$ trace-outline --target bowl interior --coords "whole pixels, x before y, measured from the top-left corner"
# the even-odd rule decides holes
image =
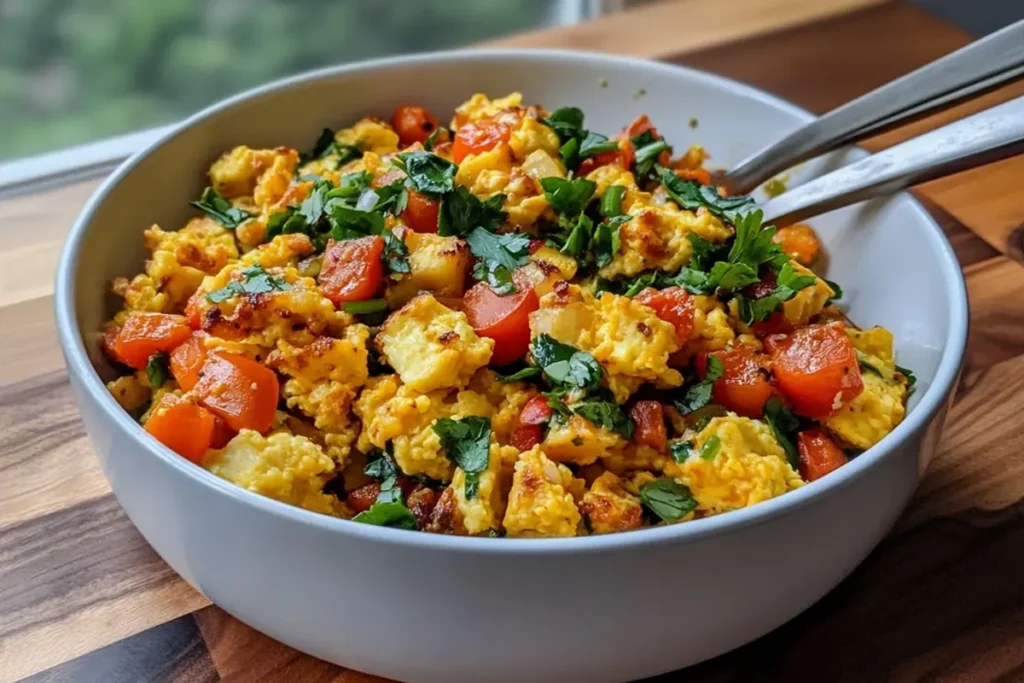
[[[97,342],[99,326],[117,310],[118,302],[108,294],[112,277],[140,272],[145,258],[141,232],[152,223],[175,230],[196,212],[189,205],[206,184],[205,169],[223,151],[235,145],[310,147],[322,127],[342,128],[363,115],[389,116],[394,107],[405,102],[425,105],[444,119],[474,91],[499,96],[518,89],[526,100],[553,108],[574,104],[587,112],[586,126],[610,135],[641,113],[647,113],[678,151],[698,142],[710,152],[713,166],[728,166],[812,118],[807,113],[753,89],[703,73],[655,63],[577,53],[469,52],[419,56],[327,70],[290,79],[229,100],[200,114],[152,148],[126,164],[94,198],[72,236],[72,256],[63,260],[79,332],[96,369],[106,374]],[[861,326],[884,325],[895,334],[899,363],[915,370],[923,390],[932,382],[948,342],[954,346],[965,325],[962,283],[952,252],[927,214],[906,194],[837,211],[810,221],[823,238],[830,259],[826,275],[842,284],[846,313]],[[795,168],[790,183],[795,184],[842,160],[834,155]]]

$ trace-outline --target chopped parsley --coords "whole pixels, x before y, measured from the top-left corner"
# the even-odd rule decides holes
[[[833,293],[825,302],[825,306],[829,305],[843,297],[843,290],[838,283],[835,282],[826,278],[823,278],[824,282],[832,289]]]
[[[596,183],[585,178],[578,178],[570,180],[554,177],[549,177],[541,179],[541,184],[547,201],[558,214],[573,217],[582,213],[598,187]]]
[[[291,286],[278,276],[270,274],[260,265],[256,264],[241,271],[241,279],[233,280],[224,287],[208,293],[206,297],[210,302],[219,303],[227,300],[233,297],[248,294],[260,294],[291,289]]]
[[[379,452],[377,457],[370,460],[364,468],[364,473],[380,484],[380,489],[376,501],[380,503],[402,502],[402,493],[398,483],[399,471],[393,458],[389,453]]]
[[[454,179],[457,169],[455,164],[437,155],[427,151],[406,152],[399,157],[404,164],[409,184],[416,191],[430,195],[440,195],[450,193],[454,188]]]
[[[438,234],[444,236],[464,236],[477,227],[493,232],[498,230],[507,217],[507,213],[502,209],[506,195],[498,194],[486,200],[480,200],[463,186],[458,185],[442,199],[439,212]]]
[[[581,159],[588,158],[604,152],[619,150],[619,143],[615,140],[609,140],[606,136],[588,130],[580,145],[579,155]]]
[[[908,398],[915,390],[917,381],[916,375],[910,369],[897,365],[896,365],[894,369],[906,379],[907,394]]]
[[[606,401],[588,399],[568,406],[573,413],[604,429],[618,434],[628,441],[632,438],[635,430],[635,423],[618,404],[612,401]]]
[[[476,227],[465,238],[471,252],[478,260],[472,272],[473,277],[478,280],[486,281],[494,292],[499,295],[507,295],[518,291],[512,279],[512,273],[529,260],[529,235],[515,233],[503,234],[494,233],[481,227]]]
[[[654,166],[662,152],[671,151],[671,148],[665,140],[657,139],[641,146],[637,146],[634,156],[635,171],[638,178],[646,177],[654,168]]]
[[[698,507],[698,503],[689,488],[669,477],[662,477],[654,481],[642,485],[639,490],[639,498],[644,507],[660,519],[667,522],[675,522],[694,510]]]
[[[199,200],[190,202],[191,205],[197,207],[229,229],[235,228],[252,217],[249,213],[234,207],[212,187],[205,188]]]
[[[675,462],[680,464],[686,461],[692,453],[692,445],[687,441],[677,441],[669,444],[669,450]]]
[[[738,216],[754,208],[755,203],[752,197],[742,195],[727,197],[720,196],[716,187],[702,184],[694,180],[688,180],[681,178],[669,169],[657,166],[661,182],[665,187],[671,198],[683,208],[692,210],[704,206],[715,215],[734,222]]]
[[[746,325],[750,325],[764,320],[779,308],[782,303],[791,299],[801,290],[816,284],[817,278],[813,275],[800,275],[790,262],[786,262],[778,273],[776,287],[770,294],[757,298],[750,298],[741,295],[737,296],[740,317]]]
[[[489,457],[491,426],[489,417],[470,416],[457,420],[446,418],[440,418],[435,421],[432,428],[439,437],[449,459],[464,471],[465,477],[465,495],[468,500],[476,497],[479,485],[479,474],[488,468]]]
[[[148,360],[146,367],[146,373],[149,385],[152,389],[156,389],[162,386],[171,376],[169,365],[169,355],[165,352],[158,352],[151,355]]]
[[[362,151],[358,145],[347,144],[338,142],[333,131],[328,128],[324,128],[318,137],[310,154],[303,157],[302,164],[317,159],[331,162],[327,165],[330,170],[335,170],[344,164],[358,158],[362,155]]]
[[[795,470],[799,470],[799,456],[793,440],[800,426],[799,420],[794,415],[777,396],[773,396],[765,403],[765,420],[771,428],[776,439],[785,452],[789,463]]]
[[[504,383],[509,383],[531,378],[541,374],[542,372],[541,368],[534,366],[526,366],[518,370],[509,374],[501,375],[502,374],[497,375],[497,381]]]
[[[575,170],[581,160],[601,153],[618,149],[618,141],[610,140],[604,135],[587,130],[584,126],[584,114],[578,107],[566,107],[555,110],[548,118],[539,121],[555,131],[561,143],[560,154],[567,169]]]
[[[346,312],[359,315],[381,312],[388,309],[387,301],[383,299],[368,299],[370,300],[344,302],[341,309]]]
[[[590,248],[594,255],[597,267],[603,267],[609,264],[621,248],[620,228],[625,221],[625,216],[615,216],[617,217],[599,223],[594,231],[590,244]]]
[[[600,214],[608,219],[622,215],[622,202],[626,192],[626,187],[622,185],[617,185],[613,184],[608,186],[601,198],[600,207]]]
[[[450,132],[445,127],[439,126],[433,130],[423,144],[425,150],[429,152],[433,150],[437,144],[446,141],[450,138]],[[440,140],[443,136],[444,140]]]
[[[591,389],[599,386],[603,371],[597,360],[590,354],[558,341],[549,335],[541,333],[533,341],[531,349],[535,361],[549,380],[557,386],[567,386],[582,389]]]
[[[710,403],[714,384],[724,373],[724,367],[720,359],[712,354],[707,357],[707,365],[703,379],[688,387],[682,395],[672,401],[675,408],[683,415],[688,415],[702,408]]]
[[[396,501],[390,502],[382,502],[378,499],[368,510],[361,512],[353,517],[353,521],[380,526],[417,531],[416,521],[411,511],[401,502]]]

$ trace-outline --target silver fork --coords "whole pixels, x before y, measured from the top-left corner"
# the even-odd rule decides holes
[[[731,194],[746,194],[765,181],[799,162],[865,138],[976,96],[1024,76],[1024,21],[1020,21],[891,82],[828,113],[754,154],[715,178],[716,184],[725,186]],[[952,140],[941,138],[946,143],[944,160],[953,155]],[[967,134],[968,127],[959,127],[954,130],[958,135]],[[926,162],[918,153],[919,165]]]

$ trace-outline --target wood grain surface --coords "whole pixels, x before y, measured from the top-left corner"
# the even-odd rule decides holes
[[[1024,428],[1019,417],[1024,407],[1024,159],[1020,157],[918,187],[915,192],[946,232],[964,269],[971,300],[972,329],[967,364],[941,446],[898,527],[847,580],[814,607],[769,635],[730,654],[657,680],[716,683],[747,681],[1024,681]],[[0,528],[0,681],[271,681],[364,683],[381,679],[333,666],[283,646],[226,615],[174,575],[135,531],[112,496],[92,453],[73,403],[54,334],[51,305],[53,271],[64,234],[96,182],[88,182],[0,203]],[[970,36],[908,5],[865,0],[675,0],[584,25],[518,36],[498,44],[592,49],[649,57],[694,66],[749,82],[820,113],[967,43]],[[867,147],[878,149],[983,106],[1024,93],[1018,84],[946,113],[868,141]]]

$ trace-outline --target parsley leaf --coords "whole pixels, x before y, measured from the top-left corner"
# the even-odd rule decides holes
[[[245,294],[258,294],[291,289],[291,286],[278,276],[270,274],[261,266],[257,264],[241,271],[242,279],[238,280],[233,280],[223,288],[208,293],[205,298],[214,303],[220,303],[233,297]]]
[[[473,270],[473,278],[480,280],[486,280],[497,295],[506,295],[518,291],[512,280],[512,273],[519,267],[528,261],[529,253],[529,236],[524,234],[497,234],[477,226],[465,238],[472,254],[479,260]]]
[[[360,315],[386,311],[388,307],[387,301],[383,299],[368,299],[368,300],[344,302],[342,305],[342,310],[349,313]]]
[[[707,357],[707,365],[703,379],[689,387],[681,397],[673,400],[673,404],[682,415],[690,414],[710,403],[714,383],[724,374],[724,366],[718,357],[712,354]]]
[[[789,463],[795,470],[799,470],[799,456],[793,441],[793,437],[799,428],[799,421],[777,396],[773,396],[765,403],[765,420],[771,428],[776,439],[785,452]]]
[[[169,365],[169,355],[165,352],[158,352],[151,355],[148,360],[146,367],[146,372],[149,386],[154,389],[161,387],[171,376]]]
[[[534,377],[541,374],[542,372],[541,368],[534,366],[526,366],[512,373],[504,375],[497,375],[497,381],[504,383],[510,383]]]
[[[432,428],[439,437],[449,459],[465,472],[465,494],[467,499],[474,499],[477,493],[479,482],[479,474],[488,468],[489,457],[491,426],[489,417],[469,416],[458,420],[440,418],[435,421]]]
[[[611,401],[591,400],[589,399],[569,406],[571,411],[603,429],[619,434],[627,440],[631,439],[635,430],[635,424],[632,420],[619,405]]]
[[[439,156],[427,151],[415,151],[405,153],[399,156],[405,164],[408,180],[412,188],[419,192],[431,195],[437,195],[449,193],[454,189],[454,179],[457,169],[455,164]]]
[[[742,195],[729,197],[722,197],[718,192],[716,187],[702,185],[694,180],[687,180],[679,177],[672,170],[658,166],[661,180],[671,198],[683,208],[692,210],[704,206],[715,215],[734,222],[737,216],[746,212],[754,207],[755,203],[752,197]]]
[[[764,320],[780,307],[782,303],[791,299],[801,290],[815,284],[818,279],[813,275],[802,275],[795,269],[791,263],[787,262],[778,273],[776,287],[772,292],[762,297],[752,299],[741,295],[737,296],[740,317],[746,325],[750,325]]]
[[[200,209],[227,228],[234,228],[253,217],[249,213],[234,207],[211,186],[206,188],[198,201],[189,202],[193,206]]]
[[[669,444],[669,450],[675,462],[680,464],[686,461],[692,453],[692,445],[687,441],[677,441]]]
[[[641,503],[651,512],[662,520],[669,522],[677,521],[698,507],[698,503],[689,488],[668,477],[662,477],[640,487],[639,496]]]
[[[579,155],[581,159],[588,158],[607,151],[614,151],[619,149],[619,145],[618,141],[610,140],[605,136],[588,130],[580,145]]]
[[[557,213],[571,217],[575,217],[583,212],[587,204],[596,191],[597,183],[583,178],[578,178],[571,180],[554,177],[548,177],[541,180],[544,195],[548,202]]]
[[[562,144],[559,150],[561,159],[567,169],[576,169],[580,161],[580,138],[572,138]]]
[[[843,297],[843,290],[838,283],[823,277],[824,282],[832,289],[833,293],[825,302],[825,306],[829,305]]]
[[[436,145],[441,143],[450,139],[450,131],[442,126],[439,126],[433,130],[423,144],[425,150],[429,152],[433,150]],[[441,140],[442,136],[445,140]]]
[[[583,128],[584,114],[581,109],[574,107],[563,107],[552,112],[548,118],[540,118],[540,122],[554,130],[563,143],[571,139],[583,137],[585,133]]]
[[[377,458],[369,460],[364,469],[364,473],[380,483],[380,490],[376,499],[378,503],[402,502],[402,493],[398,483],[398,473],[397,465],[389,453],[380,452]]]
[[[334,132],[330,129],[324,128],[318,137],[310,154],[302,159],[303,163],[317,159],[326,159],[333,156],[328,165],[331,170],[335,170],[344,164],[361,156],[362,152],[358,145],[340,143],[336,140]]]
[[[604,221],[598,224],[592,237],[590,247],[594,254],[598,267],[605,267],[621,249],[620,229],[622,224],[626,221],[624,216],[619,216],[614,219]]]
[[[533,358],[548,379],[556,385],[566,385],[583,389],[590,389],[599,386],[603,371],[597,360],[590,354],[558,341],[548,334],[541,333],[533,341],[531,347]]]
[[[416,531],[417,527],[415,518],[411,512],[403,503],[398,501],[384,502],[378,500],[368,509],[354,516],[352,520],[356,522]]]
[[[908,397],[915,391],[917,380],[916,375],[910,369],[897,365],[894,367],[898,373],[904,376],[906,380],[907,392]]]
[[[506,195],[498,194],[486,200],[479,199],[463,186],[459,185],[453,191],[446,195],[441,202],[439,214],[438,234],[442,236],[463,236],[478,227],[495,233],[507,217],[507,213],[502,209]]]

